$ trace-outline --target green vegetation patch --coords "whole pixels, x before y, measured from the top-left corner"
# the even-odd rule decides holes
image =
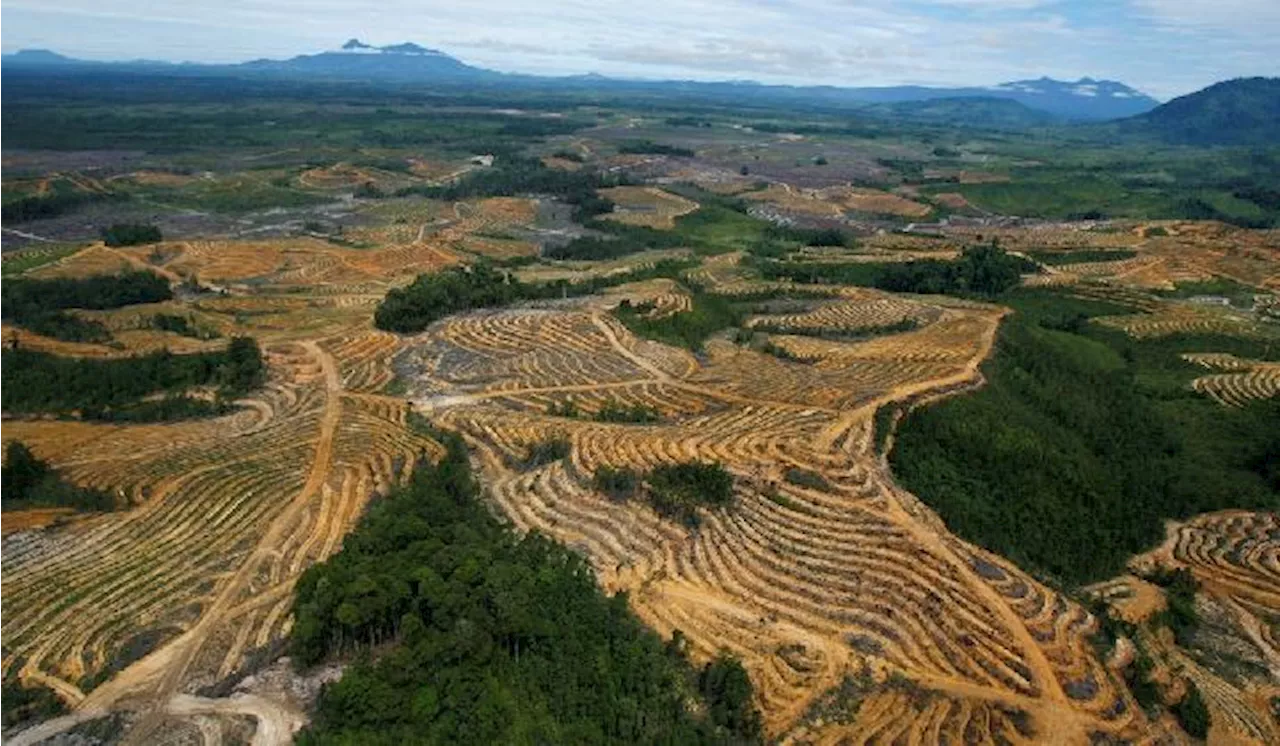
[[[163,235],[157,226],[149,224],[127,223],[116,223],[102,229],[102,237],[105,244],[112,247],[142,245],[160,242]]]
[[[982,367],[988,384],[980,391],[914,411],[901,423],[890,460],[905,485],[938,511],[953,531],[1037,572],[1073,586],[1118,575],[1130,556],[1160,542],[1163,521],[1226,508],[1280,509],[1280,475],[1273,466],[1280,458],[1280,400],[1259,401],[1239,409],[1224,408],[1190,390],[1188,383],[1202,372],[1179,357],[1181,353],[1219,351],[1252,358],[1275,357],[1263,342],[1216,336],[1178,336],[1140,342],[1094,324],[1070,322],[1118,310],[1106,304],[1078,301],[1052,292],[1019,290],[1000,299],[1016,311],[999,332],[994,356]]]
[[[172,291],[164,278],[148,271],[136,271],[113,275],[100,275],[83,278],[59,278],[43,280],[23,278],[11,278],[0,285],[0,313],[4,318],[35,333],[65,341],[82,342],[104,342],[110,339],[109,331],[101,323],[65,313],[64,309],[112,309],[134,304],[158,302],[172,298]]]
[[[665,259],[647,267],[577,282],[560,281],[536,284],[520,282],[515,276],[496,270],[492,264],[483,262],[467,267],[454,267],[441,272],[419,275],[410,286],[391,290],[375,312],[375,325],[381,329],[404,333],[420,331],[435,321],[453,313],[482,308],[502,308],[523,300],[550,299],[591,294],[608,287],[662,277],[674,279],[686,270],[698,265],[696,261]]]
[[[78,415],[84,419],[138,421],[170,420],[223,413],[231,407],[228,401],[257,387],[265,380],[266,367],[257,343],[250,337],[233,338],[225,351],[175,355],[165,351],[139,356],[115,359],[70,358],[24,349],[4,350],[2,399],[5,412],[20,414],[50,413],[65,416]],[[187,396],[179,392],[202,386],[218,387],[213,401]]]
[[[655,154],[688,157],[693,157],[697,154],[692,149],[655,142],[651,140],[634,140],[624,142],[618,145],[618,152],[624,154]]]
[[[1031,258],[1043,264],[1054,266],[1096,262],[1119,261],[1133,258],[1137,256],[1137,252],[1131,250],[1117,249],[1103,249],[1099,250],[1049,251],[1032,251],[1027,253]]]
[[[645,316],[646,308],[635,306],[624,300],[614,311],[614,315],[635,334],[650,339],[699,351],[709,335],[727,328],[740,325],[745,317],[745,312],[727,297],[704,292],[695,292],[692,297],[692,309],[656,318]]]
[[[17,276],[36,268],[47,265],[74,254],[84,247],[80,244],[68,245],[44,245],[11,253],[6,253],[0,268],[6,278]]]
[[[4,486],[0,503],[5,511],[35,508],[65,507],[88,511],[111,511],[117,506],[113,495],[100,490],[79,487],[65,480],[46,462],[36,457],[24,443],[15,440],[10,442],[6,450],[0,479]],[[5,699],[10,695],[6,686]]]
[[[596,585],[592,570],[582,558],[535,532],[521,537],[499,523],[482,502],[461,440],[446,435],[447,453],[437,464],[423,463],[408,482],[373,504],[337,555],[309,569],[297,583],[291,649],[296,659],[310,665],[331,656],[357,655],[340,680],[323,690],[312,724],[297,737],[300,744],[511,743],[619,743],[740,744],[760,741],[760,719],[751,704],[751,686],[740,664],[724,657],[695,672],[684,657],[681,634],[666,644],[631,614],[625,596],[605,597]]]
[[[644,479],[647,486],[646,498],[658,513],[666,517],[677,518],[690,525],[697,525],[697,507],[726,507],[732,500],[733,477],[718,463],[689,462],[658,466],[649,472]]]
[[[896,292],[992,297],[1018,285],[1022,274],[1038,271],[1036,265],[1023,258],[1008,254],[995,245],[968,247],[957,260],[923,260],[883,263],[823,263],[769,260],[755,260],[754,265],[765,279],[784,279],[806,284],[848,284],[873,287]]]
[[[66,713],[67,709],[65,704],[52,689],[41,686],[28,686],[6,678],[4,682],[0,700],[3,704],[3,724],[6,731],[28,723],[41,722]]]

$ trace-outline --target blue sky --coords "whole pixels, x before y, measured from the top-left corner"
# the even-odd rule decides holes
[[[1040,75],[1072,79],[1085,76],[1120,80],[1163,100],[1232,76],[1280,74],[1280,0],[734,0],[450,0],[178,0],[6,0],[0,8],[0,37],[5,53],[36,46],[90,59],[154,58],[175,61],[232,62],[261,57],[280,57],[335,48],[352,35],[375,45],[409,40],[444,50],[469,63],[509,71],[556,74],[595,72],[624,77],[757,80],[767,82],[847,85],[926,84],[987,84]]]

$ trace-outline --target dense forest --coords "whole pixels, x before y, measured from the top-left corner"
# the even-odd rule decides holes
[[[1232,337],[1179,336],[1141,342],[1086,321],[1091,316],[1122,311],[1106,304],[1075,300],[1049,292],[1019,290],[1000,299],[1016,311],[1001,327],[993,357],[982,368],[988,384],[980,391],[914,411],[901,424],[890,460],[903,483],[939,512],[952,530],[1025,566],[1071,586],[1115,576],[1130,556],[1160,541],[1163,520],[1226,508],[1280,510],[1280,400],[1260,401],[1239,409],[1225,408],[1190,390],[1187,384],[1199,371],[1178,357],[1184,351],[1217,351],[1258,358],[1276,355],[1263,344]]]
[[[24,443],[15,440],[10,442],[5,451],[3,466],[0,470],[0,481],[3,485],[3,491],[0,495],[0,503],[5,511],[42,507],[66,507],[89,511],[109,511],[116,506],[114,496],[100,490],[79,487],[65,480],[46,462],[36,457]]]
[[[0,307],[3,318],[35,333],[67,341],[84,342],[104,342],[111,338],[103,324],[63,312],[67,309],[112,309],[134,304],[158,302],[172,298],[172,292],[167,281],[153,272],[133,271],[114,275],[99,275],[83,278],[30,279],[16,278],[6,280],[0,288]]]
[[[3,388],[0,394],[5,412],[22,414],[51,413],[66,416],[77,414],[85,419],[145,421],[178,419],[222,413],[230,407],[226,402],[259,386],[265,380],[266,366],[257,343],[250,337],[233,338],[226,350],[178,355],[165,351],[127,358],[105,359],[63,357],[25,349],[3,351]],[[216,396],[212,401],[180,393],[193,387],[216,387]]]
[[[373,504],[338,554],[308,570],[297,584],[292,649],[298,661],[309,665],[332,655],[356,656],[340,681],[324,689],[313,724],[298,737],[299,744],[505,744],[572,743],[723,744],[760,742],[762,722],[751,701],[750,681],[739,663],[722,657],[696,672],[686,661],[680,634],[666,644],[630,613],[625,595],[606,597],[595,584],[593,572],[582,558],[536,533],[520,537],[498,522],[481,502],[461,439],[438,433],[448,452],[436,465],[424,461],[409,481]]]

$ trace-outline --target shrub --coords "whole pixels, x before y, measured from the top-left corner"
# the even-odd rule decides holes
[[[534,467],[544,465],[563,459],[569,455],[571,448],[569,441],[563,437],[556,437],[533,444],[529,449],[525,462],[525,466]]]
[[[797,467],[790,467],[784,473],[784,479],[788,482],[792,484],[810,489],[821,491],[831,491],[831,485],[820,473]]]
[[[635,471],[629,468],[617,468],[602,466],[596,472],[593,478],[593,486],[598,490],[616,499],[624,499],[634,495],[639,485],[639,477]]]

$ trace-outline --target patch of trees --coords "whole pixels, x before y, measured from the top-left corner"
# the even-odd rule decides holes
[[[6,318],[18,318],[42,312],[72,308],[93,309],[110,309],[135,304],[157,302],[173,298],[167,280],[151,272],[142,270],[113,275],[97,275],[84,278],[12,279],[3,284],[3,307]]]
[[[610,221],[590,221],[590,227],[602,234],[581,236],[562,246],[548,246],[543,251],[543,256],[550,259],[571,260],[608,260],[653,249],[676,248],[688,242],[678,233],[641,226],[632,226]]]
[[[630,499],[643,491],[643,497],[657,512],[665,517],[679,520],[693,527],[698,523],[697,507],[715,508],[728,506],[732,501],[733,478],[719,463],[686,462],[659,466],[643,474],[629,468],[600,467],[593,476],[593,487],[614,499]]]
[[[102,324],[60,312],[66,309],[111,309],[134,304],[158,302],[172,298],[172,291],[164,278],[148,271],[133,271],[115,275],[99,275],[83,278],[64,278],[42,279],[17,278],[6,280],[0,288],[0,311],[5,319],[40,334],[70,341],[98,342],[110,337]]]
[[[680,520],[689,525],[695,525],[699,522],[696,509],[701,506],[712,508],[728,506],[732,499],[733,477],[718,463],[689,462],[657,466],[645,476],[647,502],[661,515]]]
[[[657,422],[661,420],[661,414],[653,407],[638,402],[628,406],[610,398],[595,414],[594,419],[601,422],[646,424]]]
[[[1136,251],[1120,249],[1089,249],[1085,250],[1061,251],[1038,251],[1028,252],[1031,258],[1043,264],[1055,266],[1083,263],[1126,260],[1137,256]]]
[[[852,236],[837,228],[808,228],[791,225],[782,225],[777,223],[769,222],[764,229],[763,237],[770,240],[801,244],[805,246],[843,246],[851,248],[855,245]],[[736,208],[740,205],[739,211],[745,212],[747,206],[740,200],[729,203]]]
[[[767,333],[797,335],[836,340],[858,340],[876,336],[907,332],[919,328],[920,322],[914,318],[905,318],[896,322],[856,327],[825,326],[796,328],[773,324],[759,323],[751,327],[755,331]]]
[[[162,233],[158,227],[150,224],[128,223],[116,223],[102,229],[102,237],[105,244],[112,247],[130,246],[156,243],[162,241]]]
[[[66,713],[67,709],[65,704],[52,689],[41,686],[28,686],[6,678],[0,698],[3,706],[3,724],[5,731],[29,723],[41,722]]]
[[[1071,586],[1118,575],[1129,557],[1160,542],[1163,521],[1226,508],[1280,510],[1280,486],[1268,479],[1269,454],[1280,453],[1280,400],[1259,401],[1238,409],[1224,408],[1188,389],[1198,370],[1179,357],[1184,352],[1228,351],[1243,357],[1271,357],[1264,343],[1219,336],[1179,336],[1139,342],[1094,324],[1081,324],[1073,332],[1053,328],[1055,319],[1117,312],[1114,306],[1076,301],[1054,293],[1018,291],[1000,299],[1017,311],[1000,329],[994,355],[982,368],[987,384],[981,391],[912,411],[900,425],[890,462],[903,483],[939,512],[953,532]]]
[[[535,532],[522,537],[504,527],[483,505],[460,438],[441,434],[448,450],[437,464],[424,459],[408,482],[373,504],[337,555],[309,569],[297,583],[291,650],[297,661],[313,665],[329,656],[358,654],[341,679],[323,689],[312,724],[297,737],[300,744],[507,743],[754,743],[760,739],[759,717],[752,707],[750,683],[738,662],[722,657],[698,673],[686,662],[679,634],[667,645],[630,613],[625,595],[605,597],[584,559]]]
[[[640,336],[693,350],[700,350],[706,339],[715,332],[741,324],[745,317],[744,311],[735,303],[724,296],[703,292],[694,292],[692,300],[692,309],[655,318],[646,315],[650,308],[634,306],[625,300],[613,311],[614,315],[634,333]]]
[[[417,332],[449,314],[481,308],[501,308],[523,300],[550,299],[591,294],[606,287],[660,277],[676,278],[685,270],[697,265],[696,261],[665,259],[652,265],[627,272],[577,282],[559,281],[537,284],[520,282],[516,277],[499,271],[487,263],[451,268],[441,272],[419,275],[411,285],[390,291],[375,312],[375,324],[379,329],[404,333]]]
[[[602,465],[595,473],[593,480],[593,486],[598,490],[615,499],[627,499],[636,493],[640,485],[640,477],[635,470],[625,467],[616,468]]]
[[[1174,714],[1184,731],[1195,738],[1202,739],[1206,738],[1211,724],[1211,718],[1200,691],[1194,682],[1187,680],[1187,690],[1183,697],[1173,709]]]
[[[637,140],[620,143],[618,147],[619,152],[623,154],[654,154],[687,157],[693,157],[697,154],[691,149],[659,143],[649,140]]]
[[[818,491],[831,491],[831,485],[820,473],[810,470],[797,467],[790,467],[784,473],[784,480],[795,485]]]
[[[1178,644],[1184,647],[1190,646],[1192,636],[1198,627],[1200,622],[1199,615],[1195,607],[1195,596],[1200,587],[1191,571],[1185,568],[1170,570],[1161,568],[1146,578],[1164,589],[1166,608],[1151,621],[1155,624],[1168,627],[1173,633]]]
[[[190,317],[173,314],[162,314],[152,315],[151,326],[158,331],[166,331],[178,334],[182,336],[198,339],[215,339],[219,336],[216,331],[208,329],[202,329],[196,326]]]
[[[664,120],[666,125],[676,127],[688,127],[709,128],[713,126],[712,122],[707,120],[692,116],[680,116],[678,117],[669,117]]]
[[[177,355],[164,351],[141,356],[113,359],[72,358],[24,349],[3,351],[3,387],[0,394],[5,412],[27,414],[46,413],[100,420],[153,421],[219,414],[229,408],[227,401],[262,385],[267,371],[256,341],[246,337],[233,338],[225,351]],[[191,387],[217,387],[213,401],[180,394]]]
[[[413,186],[398,190],[397,196],[416,194],[435,199],[454,201],[478,197],[509,196],[532,193],[553,195],[573,204],[602,187],[616,186],[624,183],[621,177],[605,176],[587,170],[569,171],[547,168],[540,160],[533,158],[508,158],[497,162],[493,167],[474,170],[453,183],[437,186]]]
[[[115,509],[116,501],[110,493],[94,489],[79,487],[63,479],[47,462],[36,457],[24,443],[15,440],[10,442],[6,449],[0,480],[4,486],[0,502],[5,511],[43,507],[65,507],[88,511],[109,511]]]
[[[449,314],[472,309],[502,307],[529,296],[529,286],[483,263],[467,267],[455,267],[436,273],[419,275],[411,285],[390,291],[375,312],[375,325],[380,329],[399,332],[414,332]]]
[[[525,460],[525,467],[537,467],[567,458],[571,451],[571,444],[565,437],[554,437],[532,444],[529,448]]]
[[[889,291],[928,294],[966,295],[991,297],[1011,289],[1019,283],[1021,274],[1039,271],[1035,264],[1025,259],[1008,254],[997,246],[978,246],[965,249],[957,260],[920,260],[892,263],[848,263],[836,264],[756,260],[754,264],[766,279],[789,279],[796,282],[814,284],[850,284],[875,287]]]
[[[123,200],[129,198],[126,194],[111,192],[104,193],[56,189],[47,195],[33,195],[5,201],[0,208],[0,219],[5,223],[19,223],[51,218],[67,213],[86,205],[102,201]]]

